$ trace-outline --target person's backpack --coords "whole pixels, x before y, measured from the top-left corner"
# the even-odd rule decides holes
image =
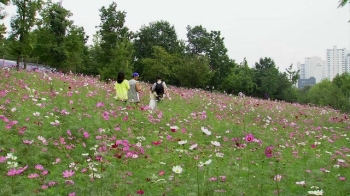
[[[154,91],[157,93],[158,97],[162,97],[164,93],[164,90],[163,81],[160,83],[156,83],[156,85]]]

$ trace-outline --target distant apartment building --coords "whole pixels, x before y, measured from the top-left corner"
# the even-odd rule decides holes
[[[349,71],[350,57],[348,56],[349,52],[344,48],[343,49],[339,49],[335,46],[334,45],[333,49],[327,49],[327,56],[325,74],[326,78],[328,78],[331,82],[335,76],[339,74],[340,75],[344,73],[345,72]]]
[[[325,71],[326,67],[326,62],[324,61],[319,57],[306,57],[305,60],[305,64],[297,63],[298,70],[300,70],[299,75],[300,73],[300,79],[303,80],[305,79],[306,80],[310,79],[312,76],[315,80],[315,83],[317,83],[321,81],[326,77]],[[350,61],[350,56],[349,59]]]
[[[298,82],[298,88],[301,89],[305,87],[306,86],[312,86],[316,84],[316,79],[315,77],[311,77],[308,79],[299,79]]]

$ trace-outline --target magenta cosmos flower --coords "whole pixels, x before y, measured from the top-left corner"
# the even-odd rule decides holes
[[[271,157],[273,156],[273,146],[269,146],[265,149],[265,153],[266,157],[270,158]]]
[[[251,133],[245,136],[245,141],[248,142],[253,142],[254,138],[254,137]]]

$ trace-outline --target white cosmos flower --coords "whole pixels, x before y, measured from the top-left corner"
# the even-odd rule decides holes
[[[221,153],[220,152],[216,153],[216,156],[220,158],[223,158],[224,154],[225,153]]]
[[[183,169],[181,166],[174,166],[172,169],[173,172],[178,174],[182,173]]]
[[[208,160],[203,164],[208,165],[213,161],[210,159]]]
[[[178,142],[178,144],[183,145],[187,143],[187,140],[182,140]]]
[[[338,159],[338,162],[343,163],[346,161],[342,159]]]
[[[198,147],[198,144],[195,144],[191,145],[189,149],[192,150]]]
[[[221,146],[220,142],[215,141],[211,141],[211,144],[218,147]]]
[[[11,111],[14,112],[18,109],[15,108],[12,108]]]
[[[211,135],[211,131],[210,131],[204,127],[201,127],[202,132],[206,134],[207,135]]]
[[[204,165],[204,163],[203,162],[199,162],[198,165],[198,167],[203,167]]]
[[[33,115],[36,116],[40,116],[40,112],[34,112]]]
[[[296,182],[297,185],[305,185],[305,181],[299,181],[301,182]]]
[[[308,194],[313,195],[323,195],[323,190],[316,190],[312,191],[308,191]]]
[[[173,130],[178,130],[180,128],[177,126],[170,126],[170,129]]]

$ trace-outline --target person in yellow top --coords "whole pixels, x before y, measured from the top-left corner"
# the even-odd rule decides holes
[[[125,101],[125,103],[128,99],[128,91],[130,88],[129,81],[125,79],[125,73],[121,71],[121,72],[118,73],[117,82],[116,80],[114,88],[116,91],[116,96],[114,98],[117,100]]]

